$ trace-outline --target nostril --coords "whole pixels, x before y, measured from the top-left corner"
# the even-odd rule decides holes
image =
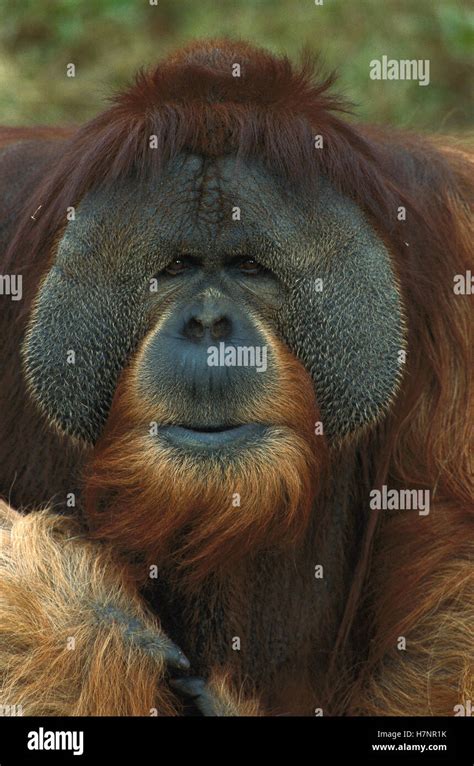
[[[184,323],[182,333],[188,340],[197,341],[202,341],[207,335],[207,339],[215,342],[225,340],[229,338],[232,332],[233,322],[227,315],[214,313],[214,316],[207,316],[203,313],[197,313],[187,319]]]
[[[199,340],[203,338],[205,333],[205,328],[203,323],[199,320],[193,317],[186,322],[184,329],[184,335],[188,338],[194,340]]]
[[[231,320],[227,317],[223,316],[213,322],[211,326],[211,335],[213,340],[224,340],[230,337],[232,329],[232,324]]]

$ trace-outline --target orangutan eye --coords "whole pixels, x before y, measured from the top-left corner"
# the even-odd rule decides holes
[[[176,276],[181,274],[189,268],[190,264],[187,259],[183,258],[175,258],[165,267],[164,272],[172,276]]]
[[[251,258],[247,259],[243,260],[239,263],[239,268],[241,272],[250,275],[256,274],[263,270],[258,262]]]

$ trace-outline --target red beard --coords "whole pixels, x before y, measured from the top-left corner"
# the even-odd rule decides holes
[[[315,436],[315,425],[319,418],[312,382],[304,367],[282,344],[273,342],[276,357],[277,383],[268,398],[246,406],[244,422],[259,422],[269,427],[260,443],[238,449],[228,457],[213,453],[201,455],[178,450],[150,433],[150,423],[179,423],[179,417],[164,402],[158,409],[138,394],[139,362],[125,372],[118,388],[104,432],[96,447],[86,482],[86,514],[93,537],[110,542],[118,552],[136,558],[138,553],[145,562],[176,570],[191,589],[212,573],[221,572],[243,557],[263,549],[290,548],[300,543],[307,529],[317,492],[321,489],[328,445],[322,435]]]

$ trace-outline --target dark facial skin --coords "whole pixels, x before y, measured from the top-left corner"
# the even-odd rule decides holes
[[[250,367],[212,368],[206,362],[210,343],[263,347],[273,331],[290,347],[312,375],[327,437],[337,439],[376,419],[392,398],[399,380],[399,352],[403,347],[401,308],[387,250],[355,204],[337,194],[323,178],[312,200],[288,190],[260,164],[237,163],[232,156],[213,161],[188,154],[172,161],[157,184],[139,185],[132,180],[122,186],[88,193],[76,209],[76,220],[68,223],[53,265],[42,286],[24,348],[24,359],[32,391],[49,419],[66,432],[93,443],[103,427],[121,370],[146,337],[141,379],[145,396],[161,398],[182,408],[182,427],[206,433],[244,424],[234,417],[243,401],[258,398],[264,388],[274,384],[275,367],[270,346],[265,374]],[[174,433],[175,438],[191,438],[192,434]],[[74,363],[67,363],[70,351],[76,352]]]

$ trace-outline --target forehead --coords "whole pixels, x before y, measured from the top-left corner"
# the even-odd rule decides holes
[[[167,165],[160,177],[152,181],[129,180],[119,186],[90,191],[80,203],[73,229],[76,241],[85,237],[90,245],[93,238],[107,241],[112,231],[115,241],[121,234],[160,250],[184,252],[210,258],[220,258],[223,254],[244,253],[263,245],[278,247],[282,240],[294,237],[299,229],[301,206],[288,190],[261,164],[241,161],[234,156],[213,159],[190,154],[179,156]]]
[[[324,177],[320,177],[313,192],[291,189],[259,161],[240,160],[233,155],[212,159],[184,153],[168,164],[158,178],[153,180],[128,179],[117,184],[95,189],[86,194],[77,208],[75,219],[68,224],[59,243],[55,260],[57,266],[86,280],[117,277],[124,281],[130,279],[131,267],[137,276],[160,271],[176,256],[193,255],[212,265],[242,255],[256,258],[290,287],[302,277],[335,267],[359,271],[367,278],[386,262],[385,248],[360,209],[353,202],[336,191]]]

